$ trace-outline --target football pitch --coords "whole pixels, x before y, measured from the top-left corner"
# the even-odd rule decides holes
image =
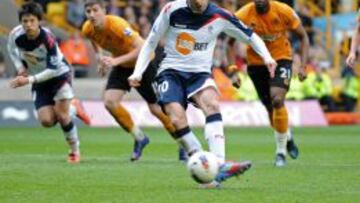
[[[222,184],[222,189],[199,189],[196,183],[190,178],[185,165],[177,160],[177,147],[174,141],[161,129],[145,129],[151,140],[141,160],[132,164],[129,159],[133,143],[131,137],[123,132],[120,128],[80,128],[82,155],[82,162],[77,165],[70,165],[66,163],[67,148],[62,134],[59,128],[46,129],[40,128],[0,128],[0,202],[34,202],[39,203],[60,202],[85,202],[165,203],[180,202],[204,203],[215,202],[224,203],[241,202],[360,202],[360,126],[355,127],[299,128],[293,129],[297,143],[300,148],[300,155],[298,160],[291,160],[288,156],[288,165],[282,169],[273,167],[274,151],[274,138],[270,129],[266,128],[226,128],[226,144],[227,158],[231,160],[252,160],[253,168],[238,178],[232,178]],[[201,130],[197,128],[196,133],[200,139],[204,141]]]

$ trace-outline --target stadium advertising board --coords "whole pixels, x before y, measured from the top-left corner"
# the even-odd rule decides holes
[[[264,107],[258,102],[222,102],[221,105],[223,117],[225,126],[230,126],[234,127],[239,126],[264,126],[269,125],[267,114]],[[12,127],[16,126],[20,127],[24,126],[39,126],[32,102],[0,102],[0,127]],[[303,101],[301,102],[287,102],[286,104],[288,108],[290,124],[292,126],[328,126],[323,113],[319,105],[316,101]],[[141,126],[152,127],[162,127],[161,123],[156,118],[152,116],[147,107],[146,103],[139,101],[126,101],[122,103],[130,112],[135,122]],[[85,108],[92,120],[92,126],[97,127],[103,127],[118,126],[115,121],[105,109],[103,103],[100,101],[84,101],[83,103]],[[190,105],[187,111],[189,122],[191,126],[202,126],[205,120],[201,112],[197,109]]]

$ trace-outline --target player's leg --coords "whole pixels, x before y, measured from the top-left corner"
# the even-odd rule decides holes
[[[126,91],[118,89],[110,89],[105,91],[104,98],[104,103],[106,108],[120,126],[134,138],[134,147],[133,152],[131,157],[131,161],[139,160],[141,156],[143,148],[149,143],[149,139],[145,134],[138,126],[134,124],[133,120],[130,114],[120,102],[126,93]]]
[[[63,131],[66,140],[70,148],[70,152],[68,156],[68,163],[78,163],[80,160],[80,142],[76,125],[73,120],[70,114],[70,101],[74,98],[74,94],[72,88],[70,84],[70,78],[65,78],[66,82],[60,81],[54,85],[54,89],[58,89],[53,99],[55,101],[54,110],[57,119]]]
[[[205,130],[204,128],[205,138],[209,147],[209,151],[215,154],[218,158],[221,164],[225,162],[225,147],[224,128],[222,118],[220,111],[219,102],[219,96],[217,90],[213,87],[208,87],[196,93],[192,98],[196,104],[200,107],[204,114],[206,119]]]
[[[84,124],[89,125],[91,124],[91,120],[89,116],[86,112],[84,107],[79,99],[75,98],[74,97],[71,101],[69,109],[70,116],[73,118],[78,117]]]
[[[108,111],[113,117],[116,121],[124,130],[132,135],[134,139],[134,144],[133,153],[130,160],[133,161],[137,160],[141,157],[143,148],[149,143],[149,139],[145,134],[133,121],[130,114],[121,103],[123,97],[130,88],[127,79],[131,74],[133,70],[119,67],[114,67],[111,72],[107,83],[105,92],[104,97],[104,103],[105,107]]]
[[[275,166],[285,166],[285,157],[287,150],[292,158],[297,158],[298,154],[298,149],[294,142],[289,128],[288,119],[288,114],[287,110],[285,106],[285,99],[290,83],[292,72],[291,67],[293,62],[285,60],[281,60],[283,61],[278,61],[278,66],[275,73],[275,77],[271,81],[271,86],[270,91],[272,103],[273,111],[273,127],[275,131],[276,147],[276,154]]]
[[[225,162],[225,142],[224,129],[219,104],[219,95],[217,91],[216,86],[212,78],[207,74],[197,74],[193,76],[192,84],[187,87],[187,91],[189,95],[196,105],[200,107],[204,114],[206,118],[205,131],[205,137],[208,143],[209,147],[209,151],[217,156],[220,164],[219,172],[216,177],[215,181],[210,184],[201,185],[204,187],[216,187],[220,186],[220,183],[232,177],[237,176],[243,173],[251,167],[251,162],[247,161],[243,162]]]
[[[164,113],[159,104],[157,104],[157,98],[153,84],[154,79],[156,71],[154,66],[151,62],[149,66],[143,75],[143,77],[141,82],[141,86],[136,88],[136,89],[143,98],[147,103],[150,111],[153,115],[159,119],[169,134],[173,136],[176,130],[172,123],[171,122],[170,118]],[[179,149],[179,160],[183,161],[187,160],[187,157],[185,151],[180,146]]]
[[[68,159],[69,163],[78,163],[80,160],[80,142],[77,128],[71,117],[69,113],[69,108],[71,100],[72,99],[63,99],[61,100],[57,100],[54,107],[55,113],[58,121],[62,129],[65,136],[65,138],[70,148],[70,151]]]
[[[185,110],[187,106],[187,100],[184,89],[184,81],[179,74],[175,71],[168,70],[161,73],[157,79],[157,90],[159,94],[159,102],[162,106],[166,114],[169,118],[175,129],[175,132],[171,134],[172,136],[185,150],[189,155],[197,151],[201,150],[201,145],[197,138],[191,130],[188,124]]]
[[[52,105],[46,105],[48,106],[43,106],[38,109],[37,108],[37,113],[38,119],[41,125],[46,128],[52,127],[56,125],[57,121],[55,113]]]

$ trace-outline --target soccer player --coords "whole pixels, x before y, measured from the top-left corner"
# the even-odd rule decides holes
[[[357,20],[358,22],[352,38],[351,48],[350,51],[349,55],[346,60],[346,64],[350,67],[354,67],[356,59],[356,56],[359,44],[360,44],[360,11],[359,9],[358,15],[359,15]]]
[[[10,81],[10,87],[16,88],[30,84],[32,85],[32,95],[40,123],[45,127],[51,127],[59,123],[64,133],[66,140],[70,147],[70,151],[68,158],[68,163],[78,163],[80,160],[80,151],[79,147],[80,143],[77,128],[71,117],[75,115],[75,111],[71,104],[74,94],[71,85],[71,72],[70,67],[64,58],[52,33],[47,29],[40,25],[43,15],[42,7],[35,3],[31,2],[23,5],[19,11],[18,16],[21,24],[13,29],[9,35],[8,50],[10,56],[17,70],[18,75],[14,79]],[[78,101],[75,102],[79,105]]]
[[[276,63],[267,50],[263,41],[254,33],[240,22],[236,17],[226,10],[220,8],[207,0],[179,0],[168,3],[157,17],[150,34],[142,48],[136,64],[134,73],[128,79],[131,86],[141,86],[141,79],[146,76],[148,71],[147,67],[150,62],[152,53],[161,39],[165,40],[165,56],[158,71],[156,81],[159,94],[159,101],[166,113],[170,118],[176,129],[174,138],[183,146],[189,155],[202,149],[198,140],[189,127],[185,113],[189,100],[203,111],[206,121],[204,133],[209,146],[209,150],[217,156],[221,165],[220,170],[213,185],[218,185],[223,181],[244,172],[251,167],[251,162],[225,162],[225,145],[223,124],[219,106],[219,97],[215,83],[211,76],[211,70],[213,55],[217,37],[220,33],[224,32],[251,45],[264,60],[272,75]]]
[[[90,39],[98,53],[98,58],[99,62],[98,71],[103,74],[111,67],[111,70],[106,87],[104,98],[105,107],[123,129],[130,133],[134,138],[135,142],[131,161],[138,160],[141,156],[143,148],[149,143],[149,139],[141,129],[135,125],[129,113],[120,103],[126,93],[131,88],[126,80],[133,72],[137,56],[143,44],[143,40],[136,31],[133,30],[128,23],[123,18],[106,14],[105,2],[101,0],[85,0],[85,9],[87,20],[83,26],[82,30],[82,34],[86,37]],[[162,111],[160,107],[156,102],[157,100],[152,84],[153,79],[155,75],[153,69],[157,68],[153,64],[149,64],[149,69],[142,81],[142,85],[136,88],[140,95],[145,99],[152,114],[156,116],[163,124],[169,133],[173,133],[175,130],[170,120]],[[111,56],[102,56],[99,52],[101,48],[109,52],[113,55]]]
[[[285,166],[286,162],[285,154],[288,151],[291,158],[296,159],[299,153],[296,145],[289,129],[288,122],[288,115],[287,110],[284,104],[285,97],[288,90],[292,73],[292,50],[291,45],[288,39],[287,32],[290,31],[296,34],[300,40],[301,44],[301,64],[298,76],[302,82],[306,77],[305,67],[306,67],[309,45],[308,37],[295,11],[285,4],[276,1],[264,0],[255,0],[249,3],[236,12],[236,16],[247,25],[253,29],[264,41],[272,56],[276,60],[278,65],[275,71],[275,77],[271,78],[261,58],[252,47],[248,47],[247,53],[248,61],[248,73],[254,84],[259,97],[261,101],[266,108],[270,119],[270,122],[275,132],[276,150],[275,166]]]

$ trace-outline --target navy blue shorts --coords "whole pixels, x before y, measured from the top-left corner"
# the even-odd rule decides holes
[[[162,106],[169,103],[175,102],[180,104],[186,109],[189,101],[191,101],[191,97],[198,92],[203,89],[210,86],[214,86],[216,89],[216,86],[212,78],[210,73],[204,72],[197,73],[191,72],[183,72],[175,70],[165,70],[159,74],[156,78],[156,82],[158,97],[158,103]]]
[[[69,72],[64,74],[46,81],[39,83],[34,84],[32,87],[32,95],[35,106],[37,110],[44,106],[48,106],[49,105],[53,106],[57,100],[70,99],[74,98],[74,94],[71,85],[71,75]]]

